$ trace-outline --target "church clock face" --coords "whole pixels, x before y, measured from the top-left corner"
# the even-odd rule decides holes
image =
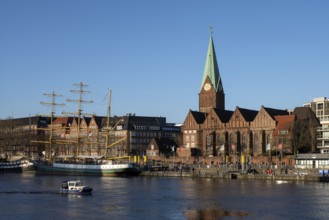
[[[211,86],[209,83],[206,83],[204,86],[204,90],[206,91],[210,90]]]

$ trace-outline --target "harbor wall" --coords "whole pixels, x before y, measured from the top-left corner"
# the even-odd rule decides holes
[[[276,173],[273,169],[271,173],[259,173],[255,174],[249,173],[249,174],[231,170],[224,170],[204,168],[200,168],[193,171],[185,171],[181,170],[177,171],[146,171],[142,172],[141,176],[162,177],[168,177],[205,178],[209,178],[232,179],[256,180],[271,180],[275,181],[279,180],[288,181],[299,181],[322,182],[329,182],[329,176],[324,176],[314,173],[305,174],[291,173],[286,174],[286,173],[281,174],[277,169]]]

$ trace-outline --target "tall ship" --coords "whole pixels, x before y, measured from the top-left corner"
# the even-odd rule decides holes
[[[77,86],[79,86],[79,90],[71,90],[80,94],[80,98],[77,100],[71,100],[79,104],[78,111],[76,113],[77,117],[71,117],[71,125],[76,124],[75,135],[69,134],[71,135],[69,139],[56,139],[54,133],[56,134],[55,124],[53,122],[55,105],[58,105],[53,101],[56,94],[52,93],[52,103],[47,103],[52,105],[51,119],[50,128],[48,128],[49,137],[48,141],[35,141],[41,143],[45,143],[49,146],[44,152],[44,158],[34,161],[34,165],[36,169],[37,174],[54,175],[86,176],[137,176],[141,174],[141,170],[137,164],[130,162],[129,156],[117,158],[112,158],[107,156],[108,149],[124,140],[124,138],[110,142],[109,134],[114,129],[117,124],[110,129],[109,123],[110,119],[110,106],[111,90],[108,96],[108,108],[106,120],[106,127],[101,132],[101,136],[105,138],[105,143],[95,141],[86,143],[87,142],[82,143],[81,133],[88,133],[81,128],[82,124],[87,122],[81,117],[85,115],[82,114],[81,103],[85,103],[89,101],[82,100],[82,93],[88,92],[82,89],[87,85],[83,85],[81,81]],[[98,155],[90,153],[86,154],[81,148],[88,144],[91,145],[97,145],[99,149],[104,149],[99,151]],[[62,150],[60,155],[56,155],[58,152],[58,145],[65,145],[67,149],[63,151]],[[65,131],[61,136],[66,136]],[[103,148],[98,146],[103,144]],[[67,154],[63,154],[64,151]]]
[[[104,158],[100,158],[88,156],[75,156],[77,157],[65,158],[65,159],[60,157],[54,162],[39,161],[35,161],[34,164],[37,170],[37,174],[56,175],[84,176],[137,176],[141,173],[141,169],[133,163],[114,163],[114,160],[109,160]]]

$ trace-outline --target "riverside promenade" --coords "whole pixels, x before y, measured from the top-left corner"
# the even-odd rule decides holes
[[[169,177],[176,177],[199,178],[210,178],[233,179],[257,180],[290,181],[300,181],[323,182],[329,182],[329,176],[320,175],[318,170],[313,169],[311,170],[284,169],[267,169],[263,168],[257,169],[249,169],[248,171],[244,171],[240,169],[229,169],[221,167],[209,167],[194,167],[186,169],[180,168],[174,170],[172,169],[165,169],[167,168],[152,170],[153,169],[143,171],[141,175],[144,176]]]

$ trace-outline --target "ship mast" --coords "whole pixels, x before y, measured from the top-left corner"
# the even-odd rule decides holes
[[[93,101],[91,101],[83,100],[83,94],[85,93],[89,93],[91,92],[83,89],[88,86],[87,84],[83,84],[81,81],[79,84],[75,84],[73,85],[79,88],[78,90],[70,90],[71,92],[80,94],[79,95],[79,99],[74,100],[70,99],[65,100],[68,102],[71,102],[78,103],[78,108],[77,112],[63,112],[63,114],[77,115],[78,119],[77,117],[78,122],[77,129],[76,145],[75,154],[76,156],[79,155],[80,136],[80,132],[81,116],[92,116],[92,114],[88,114],[82,113],[82,104],[85,103],[93,103]]]
[[[62,97],[62,95],[57,94],[53,91],[52,93],[44,93],[43,95],[50,97],[51,97],[51,102],[40,102],[40,104],[47,105],[51,105],[50,124],[50,128],[41,128],[38,130],[42,130],[49,131],[49,137],[48,141],[31,141],[34,143],[42,143],[49,144],[49,151],[48,156],[50,161],[52,161],[53,147],[53,121],[55,114],[55,107],[58,106],[64,106],[64,104],[59,104],[55,102],[55,97]]]
[[[109,129],[110,119],[111,103],[111,96],[112,92],[110,89],[108,96],[108,102],[107,117],[106,132],[106,138],[105,151],[105,155],[107,159],[107,147],[109,143]]]
[[[112,92],[110,89],[108,96],[108,103],[107,118],[106,131],[105,138],[106,136],[105,149],[105,158],[108,158],[108,149],[123,141],[127,139],[126,137],[121,138],[117,140],[114,140],[110,145],[110,141],[109,136],[112,131],[124,120],[122,118],[116,122],[116,123],[110,130],[110,121],[111,103],[111,98]]]

